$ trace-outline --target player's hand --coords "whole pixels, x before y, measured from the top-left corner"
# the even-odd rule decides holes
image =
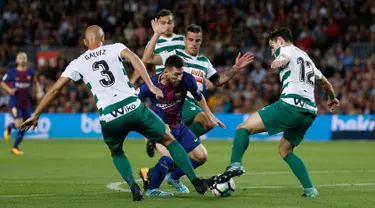
[[[334,109],[339,106],[339,100],[335,98],[333,99],[328,100],[328,102],[327,102],[330,112],[333,112]]]
[[[37,126],[39,117],[37,117],[33,115],[34,116],[32,116],[22,123],[21,128],[19,128],[23,131],[26,131],[30,129],[32,126],[34,131]]]
[[[8,92],[10,96],[11,95],[15,95],[15,94],[17,90],[16,88],[10,88]]]
[[[253,62],[254,58],[254,55],[252,53],[249,52],[245,53],[245,54],[241,56],[241,53],[238,53],[238,55],[236,59],[235,66],[238,70],[243,68],[245,67],[252,62]]]
[[[226,129],[226,128],[225,124],[215,117],[212,117],[211,120],[215,126],[219,126],[224,129]]]
[[[155,93],[156,98],[158,99],[162,99],[164,96],[162,91],[158,88],[154,86],[150,88],[150,90],[154,95]]]
[[[165,25],[166,26],[161,25],[158,19],[156,18],[151,21],[152,28],[154,32],[155,33],[159,35],[160,35],[166,31],[167,30],[167,26]]]
[[[282,65],[281,61],[275,60],[273,61],[272,61],[271,65],[271,69],[276,69],[282,66]]]

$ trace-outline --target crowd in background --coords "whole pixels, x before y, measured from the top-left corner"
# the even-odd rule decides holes
[[[280,94],[280,83],[277,71],[271,70],[270,65],[273,58],[266,40],[267,34],[277,28],[285,27],[291,30],[295,45],[308,53],[316,65],[332,83],[341,105],[336,113],[349,114],[360,114],[375,113],[375,1],[367,0],[267,0],[263,1],[247,0],[184,0],[180,1],[166,0],[108,0],[86,1],[69,0],[61,1],[38,1],[18,0],[8,1],[0,0],[0,67],[1,77],[9,67],[14,66],[15,54],[26,47],[36,47],[40,49],[47,49],[53,47],[74,47],[78,53],[84,50],[82,39],[84,30],[88,25],[97,24],[105,31],[106,43],[121,42],[141,57],[145,46],[153,33],[149,22],[163,8],[170,9],[175,15],[175,33],[183,34],[186,26],[192,23],[201,25],[203,29],[203,43],[201,52],[209,58],[219,73],[229,69],[233,64],[238,52],[252,51],[257,59],[245,70],[240,72],[224,86],[209,93],[208,102],[211,109],[218,113],[251,113],[276,101]],[[49,108],[47,112],[96,112],[95,102],[86,86],[82,83],[71,82]],[[34,68],[44,91],[48,90],[74,56],[69,53],[62,53],[54,64]],[[322,90],[316,90],[316,99],[320,114],[329,113],[326,104],[326,98]],[[6,111],[6,93],[1,91],[0,103],[2,111]],[[29,60],[36,67],[35,60]]]

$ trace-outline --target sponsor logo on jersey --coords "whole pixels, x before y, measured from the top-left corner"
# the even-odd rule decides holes
[[[137,107],[135,103],[133,103],[128,105],[127,105],[121,108],[117,109],[116,110],[111,112],[110,114],[114,117],[116,118],[117,117],[127,113],[136,109],[136,107]]]
[[[182,102],[182,99],[178,99],[178,100],[171,101],[167,103],[158,103],[155,105],[159,108],[163,109],[163,110],[168,108],[173,107]]]

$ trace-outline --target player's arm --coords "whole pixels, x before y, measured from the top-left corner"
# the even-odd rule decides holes
[[[32,125],[34,130],[38,124],[38,120],[41,114],[46,108],[51,101],[58,95],[61,90],[70,80],[69,78],[65,77],[60,77],[54,85],[48,90],[46,94],[40,102],[38,106],[36,108],[32,116],[24,122],[21,126],[21,130],[28,130]]]
[[[151,21],[151,23],[154,33],[151,39],[146,46],[142,57],[142,61],[149,64],[160,65],[164,64],[163,63],[162,57],[158,54],[154,54],[154,52],[157,42],[159,39],[162,33],[166,31],[166,27],[161,25],[157,19],[155,19]]]
[[[34,86],[36,89],[36,94],[37,92],[36,96],[37,94],[37,99],[41,99],[42,97],[42,93],[39,82],[36,76],[34,76],[33,81]]]
[[[6,83],[2,81],[1,83],[1,87],[10,95],[14,95],[16,93],[17,89],[9,87]]]
[[[154,85],[152,82],[144,65],[137,55],[133,53],[133,52],[126,48],[121,51],[121,57],[128,59],[131,63],[135,70],[144,81],[148,87],[151,92],[155,94],[158,99],[163,98],[163,94],[161,90],[154,86]]]
[[[213,123],[214,123],[214,125],[222,127],[224,129],[226,129],[226,127],[220,120],[216,118],[209,108],[205,98],[204,97],[201,92],[198,88],[197,84],[193,76],[189,74],[186,74],[186,79],[184,79],[185,83],[188,87],[189,92],[192,94],[198,105],[198,106],[202,108],[202,109]]]
[[[327,103],[331,112],[338,106],[339,106],[339,101],[336,97],[332,84],[329,82],[325,76],[321,75],[321,78],[316,80],[317,85],[319,86],[327,93],[328,97],[328,101]]]
[[[241,56],[241,53],[239,53],[236,59],[236,61],[232,68],[230,70],[226,71],[219,76],[218,74],[215,74],[211,77],[208,79],[216,86],[221,86],[223,85],[233,78],[235,74],[245,67],[253,61],[254,57],[252,53],[248,52]]]

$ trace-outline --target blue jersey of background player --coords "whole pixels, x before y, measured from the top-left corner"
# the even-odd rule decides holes
[[[33,70],[27,66],[27,55],[22,52],[17,54],[16,60],[17,66],[14,68],[10,68],[4,76],[2,80],[1,85],[6,92],[10,95],[9,106],[11,113],[14,118],[14,123],[8,125],[4,133],[4,139],[9,141],[10,137],[11,129],[14,128],[19,129],[23,121],[30,117],[32,113],[30,99],[31,101],[31,89],[34,85],[37,89],[37,97],[40,98],[41,94],[38,81],[34,74]],[[18,133],[11,152],[16,155],[23,155],[23,153],[18,147],[22,140],[24,135],[24,131],[19,131]]]
[[[152,103],[150,107],[169,127],[170,131],[179,142],[188,154],[191,160],[193,167],[196,168],[203,164],[206,160],[206,150],[195,135],[191,131],[182,121],[181,115],[184,102],[188,92],[192,94],[198,104],[205,112],[215,125],[225,128],[224,124],[219,121],[212,113],[208,107],[204,97],[201,93],[193,76],[185,72],[183,68],[185,62],[178,56],[174,55],[169,57],[166,61],[163,73],[151,77],[152,83],[164,92],[164,98],[159,100],[151,93],[146,84],[140,85],[138,97],[141,99],[150,98]],[[139,171],[144,183],[144,188],[147,196],[169,196],[174,194],[162,191],[159,188],[166,175],[169,183],[177,188],[178,191],[186,193],[189,192],[188,188],[181,183],[180,179],[184,174],[182,170],[178,168],[168,174],[173,167],[173,162],[171,158],[167,156],[162,156],[154,168]]]

